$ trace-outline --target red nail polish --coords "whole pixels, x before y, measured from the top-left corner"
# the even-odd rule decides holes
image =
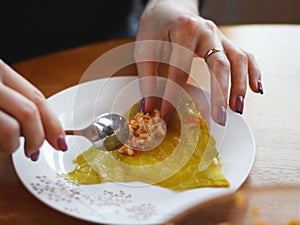
[[[144,97],[141,101],[140,107],[139,108],[139,112],[142,112],[140,113],[144,112],[145,105],[145,101]]]
[[[39,150],[37,151],[33,153],[32,153],[30,157],[32,161],[37,161],[39,157],[40,151]]]
[[[240,95],[240,96],[237,97],[235,106],[236,110],[235,110],[236,112],[241,114],[243,113],[244,103],[244,97]]]
[[[68,148],[67,145],[65,138],[65,136],[61,135],[60,135],[57,141],[58,146],[60,150],[65,151],[67,151]]]
[[[258,80],[257,84],[258,86],[258,90],[260,94],[263,94],[263,89],[261,80]]]
[[[223,106],[221,106],[218,111],[217,114],[217,120],[219,121],[217,121],[220,125],[225,126],[226,122],[227,116],[226,108]]]
[[[170,110],[172,111],[170,111],[165,115],[167,116],[163,116],[165,117],[163,118],[167,126],[169,126],[174,116],[174,111]]]

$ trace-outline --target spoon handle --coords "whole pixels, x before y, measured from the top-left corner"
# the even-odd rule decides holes
[[[65,134],[68,135],[72,135],[83,136],[87,138],[92,142],[94,142],[102,139],[107,137],[107,134],[103,132],[103,128],[97,124],[93,123],[93,124],[83,129],[79,130],[65,130]]]
[[[84,130],[66,130],[64,131],[66,135],[73,135],[86,136],[83,131]]]
[[[74,130],[66,130],[64,131],[66,135],[75,135],[75,134]]]

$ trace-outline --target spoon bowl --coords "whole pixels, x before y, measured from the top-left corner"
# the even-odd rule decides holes
[[[118,114],[114,113],[104,113],[99,116],[87,127],[83,129],[77,130],[65,130],[65,135],[75,135],[82,136],[88,139],[94,146],[100,150],[107,151],[113,151],[118,149],[124,145],[127,141],[129,137],[129,131],[130,133],[129,125],[125,118]]]

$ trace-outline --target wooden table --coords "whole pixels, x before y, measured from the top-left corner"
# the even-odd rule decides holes
[[[300,185],[300,106],[299,102],[300,96],[299,90],[300,84],[300,26],[294,25],[247,25],[239,26],[220,27],[225,34],[240,47],[255,54],[263,73],[264,95],[259,95],[247,92],[244,116],[252,129],[256,142],[256,159],[252,171],[241,188],[273,184],[295,184]],[[13,67],[38,87],[47,97],[70,86],[77,84],[85,69],[100,55],[112,48],[131,41],[130,39],[108,41],[104,43],[98,43],[52,54],[17,63]],[[50,224],[61,225],[70,224],[74,225],[90,223],[69,217],[50,208],[38,200],[26,190],[20,182],[14,170],[11,157],[0,153],[0,225],[31,225]],[[118,75],[137,72],[135,66],[130,66],[118,71]],[[195,63],[193,68],[201,69],[203,65]]]

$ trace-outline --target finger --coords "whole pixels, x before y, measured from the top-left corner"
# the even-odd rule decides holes
[[[172,111],[174,111],[174,107],[176,107],[178,99],[183,88],[187,82],[192,62],[194,56],[194,52],[180,46],[174,45],[170,60],[168,74],[168,80],[166,83],[165,90],[161,107],[161,117],[166,118],[170,112],[172,115]]]
[[[207,53],[213,49],[223,49],[221,42],[218,38],[217,33],[213,30],[205,34],[200,41],[202,43],[198,45],[197,52],[198,55],[204,57],[206,61],[211,77],[211,112],[213,120],[221,125],[226,125],[227,114],[226,112],[227,108],[228,89],[230,74],[230,64],[226,56],[223,51],[216,51],[208,56]]]
[[[226,125],[227,116],[226,112],[227,108],[228,88],[230,73],[230,65],[226,55],[222,53],[218,53],[210,57],[207,62],[208,66],[211,76],[211,98],[212,116],[213,120],[221,125]]]
[[[195,50],[198,38],[198,22],[188,17],[182,17],[172,23],[170,27],[169,36],[169,40],[172,44],[171,45],[171,53],[169,65],[168,78],[171,82],[167,82],[165,89],[164,98],[161,109],[161,115],[165,120],[169,120],[170,115],[172,115],[173,108],[176,104],[181,91],[178,88],[178,84],[182,89],[187,82],[190,72],[192,62],[195,55]],[[171,83],[174,82],[174,84]]]
[[[230,62],[231,68],[231,84],[229,104],[232,110],[241,114],[243,113],[244,103],[244,99],[246,94],[248,81],[248,62],[247,55],[241,50],[235,46],[228,40],[225,38],[223,41],[223,45],[226,52],[226,54]]]
[[[54,112],[51,109],[49,105],[44,98],[43,96],[38,103],[36,102],[38,106],[44,128],[45,136],[46,139],[56,150],[67,151],[68,147],[66,141],[64,131],[58,118]]]
[[[186,85],[185,88],[186,91],[189,95],[194,101],[197,109],[201,112],[201,116],[209,123],[209,119],[211,115],[211,111],[210,104],[205,93],[201,88],[191,85]]]
[[[33,103],[23,96],[10,88],[0,83],[0,109],[4,111],[12,117],[16,119],[20,125],[22,134],[25,139],[24,147],[25,153],[27,157],[31,157],[32,154],[38,152],[44,140],[44,133],[43,126],[41,121],[39,112],[37,108]]]
[[[157,92],[156,75],[157,67],[155,62],[140,62],[142,63],[137,63],[137,65],[139,77],[140,88],[143,99],[143,108],[140,110],[144,112],[149,112],[153,109],[156,104],[156,102],[157,98],[154,96],[157,96]]]
[[[256,92],[257,93],[263,94],[263,88],[261,80],[262,75],[257,62],[254,55],[246,52],[245,54],[247,55],[248,59],[248,67],[249,81],[249,85],[252,91]]]
[[[156,79],[158,64],[159,60],[157,56],[157,52],[154,52],[155,47],[156,43],[152,41],[137,41],[135,47],[135,59],[139,78],[140,88],[143,99],[143,107],[140,111],[149,112],[152,110],[156,103],[157,98],[154,96],[157,96],[157,84]]]
[[[12,89],[24,96],[36,106],[38,110],[40,115],[40,119],[42,122],[46,140],[56,149],[59,149],[64,151],[67,150],[67,147],[65,139],[64,131],[58,118],[50,108],[45,98],[41,92],[29,82],[15,71],[11,68],[5,64],[0,62],[1,69],[8,75],[3,77],[2,82]]]
[[[2,152],[9,153],[9,154],[15,151],[19,146],[20,127],[18,122],[13,118],[7,114],[0,110],[0,122],[1,126],[0,133],[0,151]]]

